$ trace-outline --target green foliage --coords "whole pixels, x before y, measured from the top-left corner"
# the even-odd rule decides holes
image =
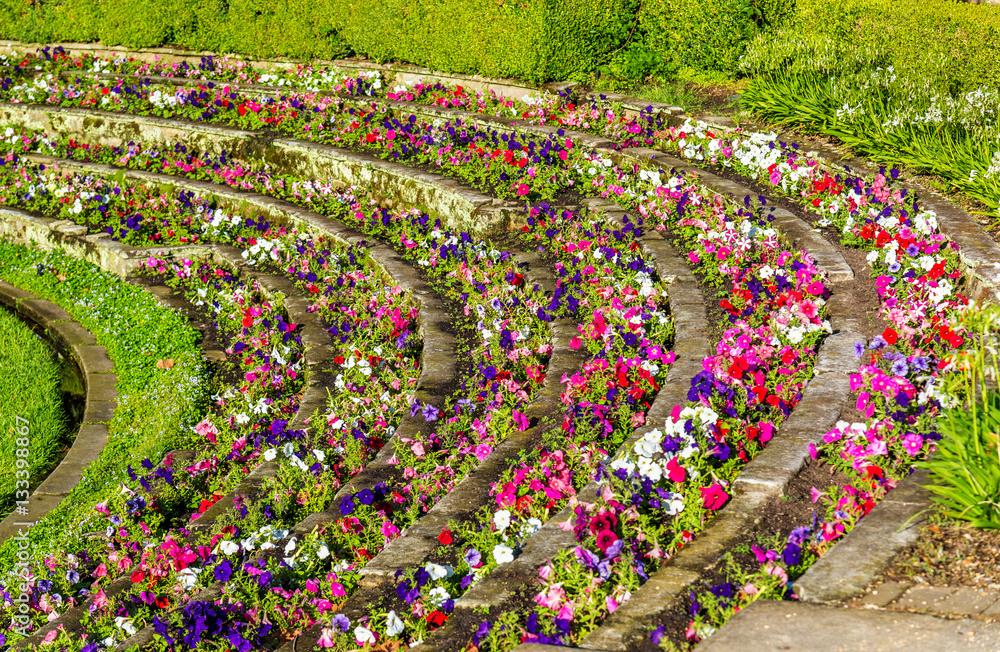
[[[496,77],[513,77],[537,82],[552,79],[563,79],[591,70],[624,42],[635,17],[636,0],[531,0],[524,2],[488,0],[330,0],[335,27],[355,51],[378,61],[407,61],[438,70],[481,74]]]
[[[28,42],[100,41],[106,45],[136,48],[175,45],[190,49],[240,54],[255,58],[285,57],[335,59],[356,52],[379,61],[404,61],[448,72],[476,73],[496,77],[513,77],[535,82],[569,78],[595,69],[620,51],[635,31],[639,0],[371,0],[99,0],[44,0],[30,4],[20,0],[0,0],[0,36]],[[641,69],[657,58],[647,51]]]
[[[735,76],[739,59],[756,36],[782,24],[791,13],[794,6],[794,0],[644,0],[639,23],[644,45],[660,57],[659,73],[664,76],[672,75],[685,66],[701,70],[722,72]]]
[[[36,486],[52,466],[57,457],[66,427],[60,389],[60,370],[52,349],[28,326],[8,311],[0,309],[0,366],[4,371],[0,376],[0,513],[6,513],[11,506],[17,488],[28,490],[28,484],[16,484],[18,458],[28,464],[31,488]]]
[[[986,393],[984,399],[968,407],[962,406],[947,412],[939,423],[943,437],[933,456],[921,465],[929,470],[935,483],[928,487],[947,516],[967,521],[979,528],[1000,529],[1000,453],[998,447],[998,433],[1000,429],[1000,393],[994,390]]]
[[[795,23],[798,30],[823,36],[845,52],[864,51],[878,53],[882,65],[890,65],[900,71],[920,76],[938,83],[943,91],[956,93],[969,91],[982,86],[1000,88],[1000,8],[937,0],[799,0]]]
[[[944,394],[958,397],[940,419],[941,438],[932,456],[916,465],[928,469],[934,484],[927,486],[946,516],[967,521],[979,528],[1000,529],[1000,392],[996,388],[1000,372],[1000,355],[997,348],[1000,343],[1000,306],[992,304],[965,312],[961,323],[967,348],[957,355],[956,372],[947,377],[942,387]]]

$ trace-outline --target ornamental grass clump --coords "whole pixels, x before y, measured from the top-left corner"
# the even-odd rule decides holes
[[[1000,326],[1000,308],[990,305],[979,311],[971,311],[963,317],[968,348],[957,355],[955,362],[958,373],[952,374],[950,394],[965,396],[964,402],[957,401],[941,415],[939,427],[942,436],[932,457],[917,465],[928,470],[933,482],[927,487],[946,516],[967,521],[979,528],[1000,529],[1000,408],[1000,394],[997,390],[998,360],[996,327]]]

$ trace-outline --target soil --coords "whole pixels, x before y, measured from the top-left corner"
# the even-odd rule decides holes
[[[732,115],[739,111],[738,102],[734,101],[735,90],[731,87],[708,85],[700,85],[692,82],[685,85],[685,90],[695,94],[699,101],[700,107],[699,113],[706,115]]]
[[[879,576],[879,583],[886,581],[909,581],[936,586],[967,586],[979,589],[1000,590],[1000,531],[982,530],[966,523],[945,518],[935,513],[921,529],[916,542],[897,556],[893,564]]]

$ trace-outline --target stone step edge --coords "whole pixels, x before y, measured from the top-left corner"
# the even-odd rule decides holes
[[[194,146],[214,154],[225,150],[237,161],[268,161],[284,172],[304,177],[328,177],[346,186],[372,187],[382,196],[381,203],[388,208],[397,205],[421,207],[450,226],[480,233],[499,232],[507,229],[512,215],[520,209],[520,204],[496,199],[445,175],[423,171],[365,153],[293,138],[272,138],[257,132],[220,125],[82,108],[0,102],[0,118],[5,124],[86,139],[96,138],[106,145],[119,145],[139,139],[147,145],[173,143],[183,135]]]
[[[932,506],[931,493],[923,487],[932,483],[926,470],[916,470],[904,479],[890,492],[845,536],[793,583],[793,592],[804,602],[831,604],[839,603],[861,595],[877,575],[889,567],[896,555],[918,539],[920,527]]]

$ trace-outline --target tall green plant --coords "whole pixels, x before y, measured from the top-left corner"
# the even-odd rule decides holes
[[[964,398],[943,413],[940,423],[941,439],[931,457],[917,465],[928,470],[934,483],[927,487],[947,516],[967,521],[979,528],[1000,529],[1000,414],[1000,393],[997,389],[997,380],[1000,376],[997,330],[1000,326],[1000,308],[993,304],[981,310],[971,309],[963,319],[969,348],[960,355],[957,364],[959,370],[943,383],[944,394],[956,394]]]

